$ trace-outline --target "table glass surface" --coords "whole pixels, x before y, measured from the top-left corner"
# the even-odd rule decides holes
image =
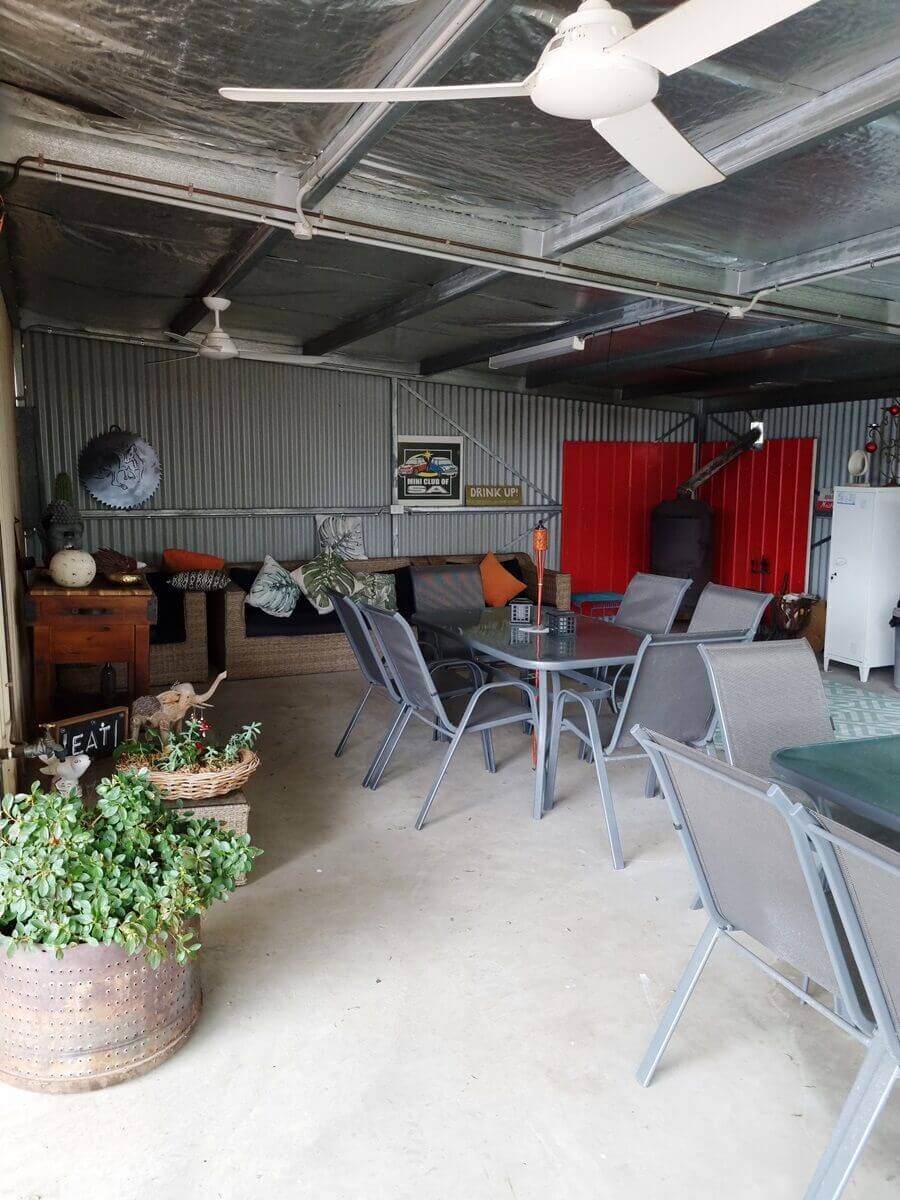
[[[815,797],[825,799],[867,816],[894,829],[900,829],[900,736],[878,737],[835,741],[778,750],[771,757],[777,775],[798,786]]]
[[[644,639],[640,633],[596,619],[577,614],[575,635],[555,638],[548,634],[525,633],[522,626],[514,624],[509,620],[509,609],[489,608],[416,613],[411,619],[413,624],[452,635],[475,649],[518,667],[550,670],[573,669],[605,664],[615,665],[633,662]]]

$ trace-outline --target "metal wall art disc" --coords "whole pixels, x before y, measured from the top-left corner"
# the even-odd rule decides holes
[[[129,509],[139,506],[153,496],[160,484],[161,470],[158,455],[151,445],[138,435],[125,431],[114,425],[109,431],[94,438],[83,448],[79,460],[80,481],[92,497],[102,504],[115,509]]]

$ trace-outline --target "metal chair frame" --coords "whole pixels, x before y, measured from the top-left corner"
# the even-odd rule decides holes
[[[823,1155],[805,1195],[805,1200],[837,1200],[843,1191],[874,1127],[900,1076],[900,1035],[873,961],[873,952],[863,930],[863,922],[835,850],[857,857],[900,880],[900,868],[843,837],[832,828],[825,828],[811,811],[798,804],[791,809],[790,817],[800,834],[801,855],[810,865],[807,869],[815,872],[820,864],[838,912],[875,1020],[875,1028],[863,1063],[855,1079]]]
[[[366,704],[373,692],[380,691],[401,709],[385,734],[362,781],[362,786],[376,790],[389,757],[385,752],[402,720],[406,706],[399,688],[374,638],[370,627],[358,604],[351,598],[329,591],[336,612],[356,658],[361,673],[368,686],[352,715],[335,751],[335,756],[339,757],[343,754],[350,736]],[[474,687],[486,682],[483,670],[472,659],[441,659],[427,665],[430,673],[447,668],[462,668],[472,672]],[[472,691],[470,686],[446,690],[442,694],[446,697]],[[485,768],[494,771],[492,748],[490,754],[485,748]]]
[[[798,852],[798,870],[802,870],[839,991],[837,1012],[830,1009],[769,964],[734,937],[735,929],[717,907],[700,854],[689,833],[689,825],[667,765],[667,758],[681,760],[699,772],[722,778],[721,764],[698,751],[672,742],[641,726],[635,726],[631,732],[644,748],[654,765],[673,820],[698,886],[702,904],[709,917],[709,922],[686,968],[637,1072],[637,1080],[643,1087],[649,1085],[714,947],[721,940],[726,940],[763,972],[805,1003],[865,1045],[870,1043],[874,1029],[872,1022],[863,1012],[852,979],[852,975],[829,904],[822,876],[811,854],[804,852],[804,835],[794,818],[802,806],[791,801],[777,784],[757,788],[727,775],[728,786],[768,802],[781,814],[787,824]]]
[[[464,733],[481,732],[486,763],[490,762],[489,770],[496,770],[491,733],[494,728],[530,720],[537,726],[537,694],[535,688],[523,681],[510,678],[492,682],[482,682],[475,688],[458,723],[452,721],[435,686],[414,632],[408,622],[399,613],[389,613],[361,603],[361,608],[367,619],[382,656],[393,676],[403,701],[403,708],[385,742],[377,772],[378,779],[391,757],[410,719],[414,717],[442,738],[449,737],[450,741],[442,763],[414,824],[417,830],[422,829],[443,779]],[[394,658],[380,630],[381,622],[392,622],[400,629],[412,658],[412,669],[417,670],[427,690],[430,712],[411,694],[404,681],[404,674]],[[523,693],[528,702],[528,707],[502,717],[479,721],[472,719],[479,700],[488,692],[501,688],[513,688]],[[468,660],[459,660],[459,665],[470,665],[480,672],[480,668]]]
[[[630,753],[622,753],[618,745],[629,732],[627,727],[632,700],[640,683],[641,665],[647,653],[661,653],[665,647],[700,646],[702,641],[733,642],[743,640],[743,631],[722,631],[701,635],[671,634],[655,636],[647,634],[641,644],[628,680],[625,695],[616,712],[616,721],[607,745],[603,745],[597,718],[598,703],[609,695],[612,685],[600,683],[591,676],[577,671],[566,672],[564,676],[585,685],[587,690],[578,692],[563,686],[556,691],[551,714],[548,762],[547,795],[552,806],[555,787],[561,732],[571,732],[579,739],[582,757],[592,759],[595,767],[614,869],[622,869],[625,865],[607,766],[609,762],[622,762],[646,757],[642,748]],[[565,704],[578,704],[584,712],[587,732],[565,717]],[[710,716],[697,743],[704,744],[710,737],[710,728],[714,729],[715,711],[713,700],[710,692]],[[651,765],[645,787],[645,796],[652,796],[656,789],[655,774]]]

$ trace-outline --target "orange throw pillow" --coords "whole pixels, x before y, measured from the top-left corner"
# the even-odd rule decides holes
[[[225,560],[220,557],[174,548],[163,551],[162,562],[163,568],[170,571],[177,572],[196,570],[222,570],[225,565]]]
[[[480,570],[485,601],[490,607],[502,607],[526,589],[526,584],[518,579],[505,569],[495,555],[491,552],[480,562]]]

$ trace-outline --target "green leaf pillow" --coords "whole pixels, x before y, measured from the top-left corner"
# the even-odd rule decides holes
[[[300,595],[301,587],[297,579],[270,556],[266,555],[263,565],[256,577],[245,600],[246,604],[260,609],[269,615],[287,619],[293,612]]]
[[[355,596],[364,602],[385,610],[393,612],[397,610],[396,585],[396,578],[393,574],[372,572],[357,575],[358,584]]]
[[[294,575],[303,593],[320,614],[326,614],[333,611],[333,606],[326,589],[332,590],[342,595],[352,596],[358,588],[358,577],[347,568],[343,560],[336,554],[326,550],[296,570]]]

